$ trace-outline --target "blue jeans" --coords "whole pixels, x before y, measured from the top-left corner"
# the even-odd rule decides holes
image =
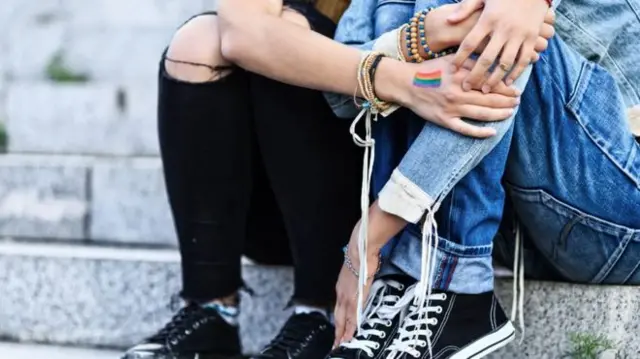
[[[497,124],[501,135],[492,140],[493,149],[483,158],[488,142],[465,139],[405,114],[381,121],[376,129],[378,157],[374,189],[384,193],[390,180],[408,187],[428,188],[437,182],[440,187],[421,200],[440,204],[437,218],[441,240],[436,256],[437,268],[432,278],[434,288],[463,293],[477,293],[491,290],[493,286],[491,259],[494,237],[500,224],[505,196],[501,180],[505,168],[504,179],[515,215],[521,224],[528,241],[557,278],[579,282],[608,283],[640,283],[640,148],[626,125],[625,104],[633,104],[638,84],[634,84],[623,94],[619,91],[620,75],[615,78],[601,67],[587,60],[556,37],[533,69],[522,99],[522,104],[514,120]],[[420,273],[420,231],[417,225],[411,224],[392,242],[384,273],[400,270],[419,279]],[[434,147],[454,155],[445,163],[434,160]],[[500,241],[500,252],[508,252],[509,242]],[[406,181],[402,173],[412,173],[411,181]],[[511,231],[502,231],[503,239]]]

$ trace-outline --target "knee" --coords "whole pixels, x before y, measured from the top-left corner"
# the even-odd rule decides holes
[[[168,48],[165,63],[166,70],[169,75],[179,80],[190,82],[204,82],[219,78],[225,74],[218,70],[231,64],[222,57],[220,42],[220,36],[218,26],[218,18],[214,15],[201,15],[189,21],[176,32]]]
[[[308,19],[303,15],[295,10],[287,8],[284,8],[281,16],[283,20],[285,20],[292,23],[300,26],[307,29],[310,29],[310,25]]]

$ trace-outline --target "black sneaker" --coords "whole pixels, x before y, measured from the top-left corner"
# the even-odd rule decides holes
[[[395,278],[391,279],[378,279],[372,284],[370,297],[363,314],[365,319],[359,332],[350,342],[343,343],[330,354],[328,358],[333,359],[368,358],[381,358],[386,347],[390,345],[399,327],[400,319],[400,313],[406,310],[413,299],[413,295],[405,295],[408,285],[415,281],[410,278]]]
[[[505,314],[493,292],[475,295],[464,295],[445,292],[435,292],[430,296],[428,306],[419,311],[416,305],[412,305],[394,339],[392,344],[384,350],[389,354],[388,359],[411,359],[415,358],[426,359],[438,358],[459,359],[481,358],[506,345],[515,338],[515,329]],[[427,338],[431,339],[431,352],[429,348]],[[424,318],[427,312],[429,317]]]
[[[326,355],[331,349],[334,339],[334,327],[329,321],[325,315],[318,313],[312,313],[310,314],[295,314],[290,317],[274,340],[259,354],[253,357],[255,359],[324,359]]]
[[[241,346],[237,327],[226,322],[218,311],[212,308],[205,308],[194,304],[181,309],[163,329],[143,342],[129,349],[121,359],[218,359],[239,358],[241,353]]]

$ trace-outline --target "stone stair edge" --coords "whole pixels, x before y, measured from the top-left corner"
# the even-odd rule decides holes
[[[0,166],[18,166],[33,165],[50,167],[53,166],[64,166],[87,167],[105,165],[123,165],[145,166],[154,167],[161,166],[161,161],[159,156],[145,156],[94,155],[68,154],[27,153],[10,153],[0,154]]]

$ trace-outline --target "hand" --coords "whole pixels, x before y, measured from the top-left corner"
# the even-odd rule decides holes
[[[342,266],[336,286],[337,302],[334,310],[335,330],[335,335],[334,348],[340,344],[351,340],[357,329],[357,311],[358,289],[358,279],[345,264]],[[367,253],[368,269],[367,280],[363,294],[364,301],[366,302],[373,279],[374,275],[378,269],[379,263],[379,251],[369,249],[370,253]],[[348,247],[348,255],[351,260],[354,267],[357,271],[360,265],[360,260],[357,248],[357,245],[360,228],[360,222],[354,228]]]
[[[509,85],[520,75],[529,64],[537,59],[536,43],[542,30],[542,26],[549,11],[547,3],[542,0],[465,0],[461,5],[460,11],[450,17],[450,21],[456,23],[484,5],[484,9],[477,24],[462,42],[453,63],[458,69],[472,53],[477,51],[485,39],[490,38],[476,65],[464,82],[463,88],[468,91],[474,88],[482,88],[484,92],[490,92],[491,88],[508,74],[506,81]],[[485,75],[498,58],[499,62],[490,78]],[[544,27],[545,36],[549,36],[547,27]]]
[[[404,86],[400,91],[397,102],[410,109],[421,117],[441,126],[467,136],[482,138],[490,137],[496,134],[494,128],[477,126],[463,120],[465,118],[481,121],[498,121],[507,119],[514,113],[514,109],[519,103],[520,92],[516,89],[507,86],[501,82],[492,89],[492,93],[486,94],[476,89],[467,92],[462,90],[462,83],[469,73],[469,69],[473,67],[475,62],[471,60],[466,61],[460,70],[453,73],[451,67],[452,54],[438,59],[427,61],[421,64],[402,64],[407,67],[404,71],[409,72],[410,79],[404,81]],[[417,72],[435,72],[441,74],[441,80],[438,86],[428,88],[415,86],[413,82]]]

